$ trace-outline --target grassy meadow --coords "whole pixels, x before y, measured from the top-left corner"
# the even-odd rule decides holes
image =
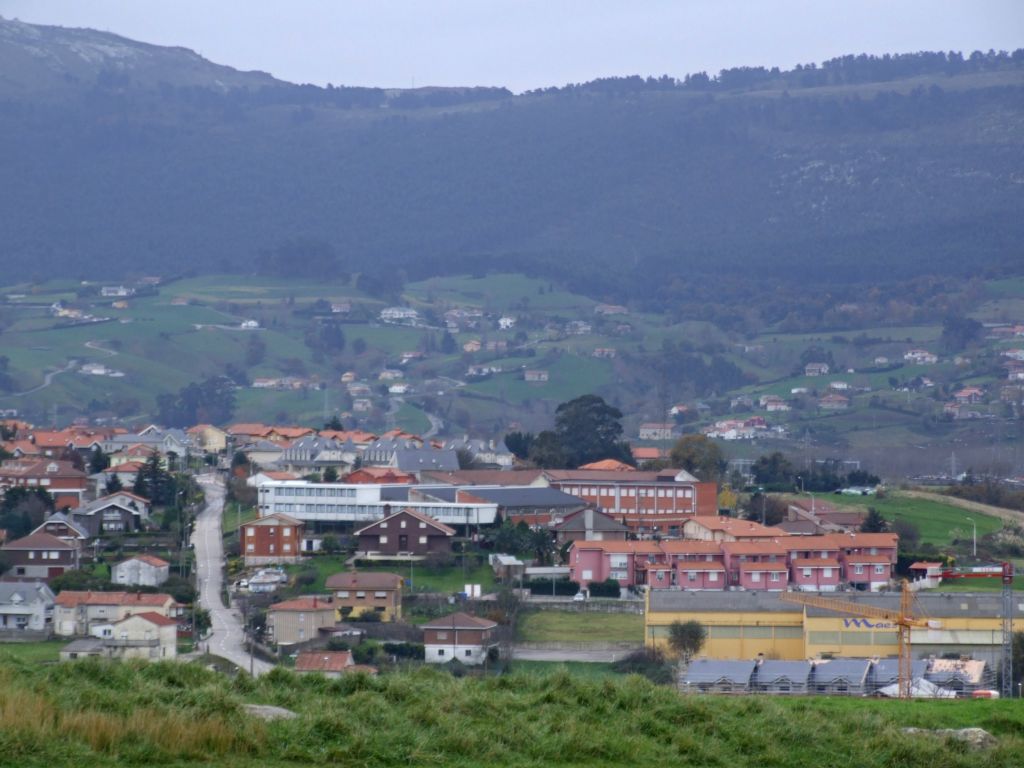
[[[255,681],[243,674],[230,679],[199,664],[82,662],[42,667],[0,659],[0,763],[27,767],[160,765],[277,766],[310,765],[359,766],[425,765],[444,766],[628,766],[647,764],[682,766],[926,766],[930,768],[1017,767],[1024,752],[1024,709],[1010,701],[895,701],[851,699],[683,696],[638,677],[589,679],[560,665],[552,672],[528,667],[499,677],[453,677],[445,671],[425,668],[370,678],[358,673],[334,681],[277,670]],[[998,746],[980,753],[940,737],[900,733],[907,726],[930,728],[983,727],[996,737]],[[298,713],[295,719],[263,722],[245,713],[244,703],[278,705]]]
[[[840,496],[826,497],[828,501],[839,507],[874,507],[889,521],[903,520],[915,524],[920,534],[922,543],[930,543],[940,547],[948,546],[954,539],[971,539],[973,529],[970,520],[976,522],[978,538],[1003,528],[1003,521],[998,518],[978,512],[968,511],[954,505],[930,500],[913,498],[901,495],[897,492],[893,492],[882,498],[874,497]]]
[[[643,616],[638,614],[558,611],[554,610],[528,611],[520,618],[518,626],[519,640],[526,642],[643,643]]]

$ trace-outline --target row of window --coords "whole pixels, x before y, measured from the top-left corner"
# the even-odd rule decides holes
[[[407,521],[401,519],[399,527],[403,529],[407,528]],[[427,525],[424,521],[419,521],[418,527],[421,529],[426,529]],[[382,522],[379,527],[383,529],[388,528],[388,522]]]
[[[388,535],[379,535],[379,544],[388,544]],[[419,536],[418,539],[419,544],[424,544],[424,545],[428,543],[428,536]]]
[[[292,536],[292,528],[289,526],[281,528],[281,535],[286,538]],[[249,538],[255,536],[256,528],[254,527],[248,527],[246,534]],[[275,535],[276,531],[276,527],[269,527],[268,530],[269,535]]]
[[[601,487],[575,487],[569,486],[564,489],[567,493],[577,496],[600,497],[641,498],[683,498],[688,499],[692,497],[692,488],[677,489],[629,488]]]
[[[307,497],[346,498],[352,498],[356,496],[356,488],[340,488],[317,486],[304,487],[288,486],[286,487],[271,487],[268,489],[272,495],[282,496]]]
[[[292,553],[292,544],[288,543],[284,543],[282,546],[282,553]],[[255,543],[247,543],[246,548],[246,552],[255,552]],[[272,543],[268,547],[268,554],[276,554],[276,545]]]
[[[709,639],[799,639],[803,638],[803,627],[798,625],[794,626],[755,626],[733,625],[708,625],[707,629]],[[670,631],[669,626],[650,626],[648,630],[648,637],[652,639],[668,639]]]
[[[342,590],[336,593],[337,597],[341,599],[350,598],[352,593],[350,591]],[[373,594],[373,598],[378,599],[383,599],[388,597],[388,592],[384,591],[375,591]],[[367,594],[365,591],[356,591],[354,595],[356,599],[365,599]]]
[[[60,559],[60,551],[42,551],[37,554],[39,554],[39,558],[44,560],[48,559],[52,560],[56,560]],[[33,551],[28,551],[28,559],[31,560],[36,559],[37,552]]]

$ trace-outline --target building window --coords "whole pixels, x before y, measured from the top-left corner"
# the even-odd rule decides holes
[[[283,546],[283,551],[285,552],[289,552],[293,549],[291,543],[284,543]]]
[[[290,537],[293,530],[289,527],[284,527],[286,528],[282,528],[282,535],[285,537]]]
[[[348,598],[351,596],[350,595],[349,591],[345,590],[343,591],[339,591],[336,595],[340,598]]]
[[[864,573],[864,569],[863,565],[855,565],[854,568],[854,573],[860,575]]]
[[[751,572],[751,581],[754,582],[760,582],[761,580],[761,573],[759,572]]]
[[[400,528],[404,529],[405,527],[406,529],[406,522],[407,521],[404,520],[400,521]]]
[[[465,656],[468,657],[469,657],[472,655],[472,651],[469,649],[468,648],[465,652]]]
[[[382,529],[386,529],[388,526],[387,522],[382,522],[379,527]]]
[[[428,537],[426,536],[420,536],[419,539],[419,544],[427,545],[428,541]]]
[[[447,640],[448,638],[448,633],[446,632],[437,632],[437,639],[440,640]]]
[[[662,571],[658,571],[657,574],[657,581],[662,582],[664,581],[664,572]]]
[[[812,574],[812,570],[809,568],[806,568],[802,569],[802,576],[805,578],[811,578]]]
[[[254,552],[255,548],[254,544],[252,543],[248,543],[246,549],[247,552]]]
[[[426,528],[426,523],[424,522],[420,522],[419,524],[419,528],[422,529]]]
[[[692,582],[696,581],[696,573],[692,571],[688,571],[690,572],[687,572],[687,581]]]
[[[380,544],[384,544],[388,543],[388,537],[385,535],[380,535],[379,538],[379,542]]]
[[[881,565],[876,565],[874,570],[875,574],[879,574],[880,575],[885,573],[885,566]]]
[[[254,536],[255,534],[255,528],[251,527],[248,527],[247,530],[246,535],[250,537]]]
[[[823,577],[826,578],[832,578],[832,568],[824,568],[823,571]]]
[[[374,597],[382,599],[387,597],[387,592],[383,591],[377,591],[374,593]]]
[[[584,581],[591,581],[593,578],[593,574],[592,570],[583,570],[582,577]]]
[[[780,576],[779,572],[776,571],[771,573],[771,580],[772,582],[776,582],[780,581]]]
[[[356,594],[356,598],[362,599],[366,597],[366,595],[365,591],[357,591]]]
[[[716,572],[710,572],[708,575],[708,581],[711,582],[717,582],[718,578],[718,573]]]
[[[29,551],[28,554],[28,559],[32,560],[35,559],[35,554],[37,554],[33,551]]]
[[[445,656],[445,650],[443,649],[438,649],[438,656],[441,657]]]

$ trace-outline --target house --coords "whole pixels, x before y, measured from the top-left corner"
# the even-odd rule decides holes
[[[3,461],[0,465],[0,493],[14,487],[31,488],[41,488],[47,491],[54,500],[55,506],[58,510],[67,507],[78,507],[81,503],[88,485],[88,479],[85,473],[75,468],[71,462],[54,459],[40,458],[23,458]]]
[[[839,392],[848,391],[851,389],[850,383],[845,381],[840,380],[836,380],[829,383],[828,388],[833,391]]]
[[[959,404],[976,404],[982,402],[985,393],[980,388],[971,386],[963,388],[954,393],[954,399]]]
[[[114,565],[111,570],[111,581],[116,584],[158,587],[166,582],[170,574],[170,564],[161,558],[147,554],[142,554],[130,558]]]
[[[688,692],[711,693],[749,693],[756,665],[755,661],[702,659],[691,661],[682,677],[681,690]]]
[[[294,563],[301,561],[300,547],[305,523],[282,513],[274,513],[245,524],[242,553],[246,567],[271,564]]]
[[[527,382],[538,383],[549,382],[549,372],[545,370],[528,369],[524,371],[524,380]]]
[[[379,316],[382,322],[400,324],[415,324],[419,317],[417,310],[406,307],[389,307],[382,310]]]
[[[388,393],[391,395],[406,395],[412,390],[409,384],[402,382],[391,384],[388,388]]]
[[[753,541],[723,541],[720,546],[724,556],[724,564],[729,584],[747,590],[783,591],[788,587],[790,569],[787,550],[774,540],[757,540]]]
[[[444,447],[451,450],[467,452],[472,457],[474,465],[483,468],[487,467],[500,468],[511,468],[514,463],[514,456],[502,440],[470,439],[467,434],[460,439],[445,441]]]
[[[594,311],[595,314],[606,316],[628,314],[628,310],[625,306],[603,303],[595,306]]]
[[[594,358],[603,359],[614,359],[617,355],[617,348],[599,347],[593,350],[592,355]]]
[[[274,604],[268,608],[266,622],[268,638],[279,646],[308,642],[319,637],[321,629],[335,626],[337,618],[337,607],[330,596],[304,596]]]
[[[494,633],[498,625],[495,622],[460,612],[458,612],[426,623],[421,626],[424,633],[425,659],[427,663],[447,663],[456,658],[461,664],[474,665],[483,664],[489,657],[497,658],[497,641]]]
[[[80,549],[83,543],[90,538],[88,532],[81,526],[73,522],[66,513],[56,512],[46,518],[42,524],[30,532],[31,534],[40,533],[47,533],[55,536]]]
[[[102,286],[100,290],[100,295],[105,298],[118,297],[128,297],[134,295],[136,289],[120,285],[115,286]]]
[[[463,352],[468,353],[473,353],[478,352],[482,349],[482,345],[481,341],[477,339],[473,339],[466,342],[462,345]]]
[[[561,546],[566,543],[574,541],[626,541],[628,528],[611,517],[589,507],[570,514],[561,521],[553,526],[557,544]]]
[[[226,450],[228,434],[225,431],[215,426],[207,424],[201,424],[189,428],[187,432],[196,447],[206,453],[222,453]]]
[[[89,633],[103,642],[103,655],[112,658],[125,659],[165,660],[175,658],[177,654],[177,620],[157,612],[150,611],[130,614],[119,620],[106,624],[96,624]]]
[[[65,590],[56,596],[54,610],[54,632],[60,636],[83,636],[93,634],[96,626],[107,625],[137,613],[155,613],[168,618],[176,619],[180,606],[169,594],[159,593],[104,592]]]
[[[804,372],[805,376],[814,377],[829,375],[830,367],[827,363],[821,362],[810,362],[805,365]]]
[[[355,531],[353,535],[357,538],[359,551],[368,554],[399,556],[410,556],[420,558],[432,555],[446,555],[451,553],[455,530],[423,514],[407,509],[403,509]]]
[[[326,587],[332,591],[337,613],[338,620],[345,619],[357,620],[361,614],[375,612],[379,614],[382,621],[397,621],[401,619],[401,603],[403,578],[394,573],[374,572],[359,573],[355,570],[331,575],[326,581]]]
[[[565,328],[566,335],[586,335],[592,333],[592,325],[586,321],[578,320],[573,320],[566,323]]]
[[[828,394],[818,399],[818,406],[823,410],[831,410],[835,411],[849,409],[850,399],[845,396],[837,394]]]
[[[926,350],[920,349],[911,349],[905,353],[903,357],[906,362],[918,365],[929,365],[938,363],[938,357],[934,354]]]
[[[373,405],[371,400],[364,398],[358,398],[353,400],[353,411],[357,413],[366,413],[372,411]]]
[[[639,463],[651,461],[657,461],[666,457],[665,451],[661,448],[654,446],[631,446],[631,453],[635,461]]]
[[[330,678],[337,678],[355,665],[350,651],[307,650],[299,653],[295,662],[295,672],[305,674],[318,673]]]
[[[349,484],[416,484],[417,480],[415,475],[398,471],[389,467],[362,467],[348,474],[343,478],[343,482]]]
[[[341,442],[321,436],[307,435],[293,441],[288,447],[284,449],[276,463],[281,469],[301,475],[320,472],[330,467],[338,468],[347,467],[355,463],[360,453],[354,444]]]
[[[46,636],[52,631],[53,610],[55,595],[44,582],[0,582],[0,639],[11,639]]]
[[[294,472],[271,470],[262,470],[252,475],[246,479],[246,486],[257,488],[265,482],[276,481],[292,481],[301,480],[301,476]]]
[[[672,439],[675,424],[668,422],[660,422],[658,423],[644,423],[640,425],[638,437],[642,440],[664,441]]]
[[[509,330],[515,327],[517,320],[517,318],[510,316],[501,316],[498,320],[499,329],[504,330]]]
[[[685,521],[682,526],[682,534],[684,538],[696,540],[725,542],[734,541],[753,541],[776,538],[784,534],[775,527],[763,526],[758,522],[716,515],[694,517]]]
[[[498,486],[494,487],[475,486],[470,488],[451,487],[420,489],[414,491],[416,497],[425,500],[456,504],[483,504],[494,505],[497,516],[516,524],[523,522],[532,527],[547,527],[585,506],[577,497],[549,487]]]
[[[148,499],[128,491],[118,491],[95,500],[73,510],[69,513],[73,522],[88,533],[90,538],[96,538],[106,534],[114,534],[141,530],[149,522],[150,504]]]
[[[396,381],[404,378],[404,372],[397,369],[382,369],[378,375],[378,381]]]
[[[80,564],[80,552],[78,546],[48,533],[40,532],[7,543],[0,547],[0,552],[9,567],[8,575],[18,580],[48,580],[61,575],[67,571],[78,569]]]

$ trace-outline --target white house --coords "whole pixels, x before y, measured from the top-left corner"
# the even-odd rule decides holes
[[[418,311],[407,307],[388,307],[380,311],[380,317],[381,321],[389,323],[415,323],[418,319]]]
[[[33,583],[29,582],[0,583],[0,635],[7,637],[16,637],[23,634],[48,631],[52,624],[54,594],[43,581]]]
[[[904,360],[913,364],[926,365],[934,364],[938,362],[938,357],[934,354],[926,350],[920,349],[913,349],[908,351],[904,355]]]
[[[177,621],[155,612],[145,612],[131,615],[110,624],[99,624],[93,627],[91,634],[102,641],[105,651],[104,655],[112,658],[158,660],[175,658],[177,653]]]
[[[425,659],[426,663],[447,663],[453,660],[469,665],[481,665],[487,659],[489,650],[498,646],[493,634],[497,626],[495,622],[460,612],[421,625],[424,633]]]
[[[499,328],[502,330],[507,330],[512,329],[515,325],[517,320],[515,317],[507,316],[503,316],[498,319]]]
[[[144,554],[133,557],[114,565],[111,570],[113,583],[119,584],[145,586],[159,586],[168,580],[170,572],[170,564],[166,561],[153,555]]]

